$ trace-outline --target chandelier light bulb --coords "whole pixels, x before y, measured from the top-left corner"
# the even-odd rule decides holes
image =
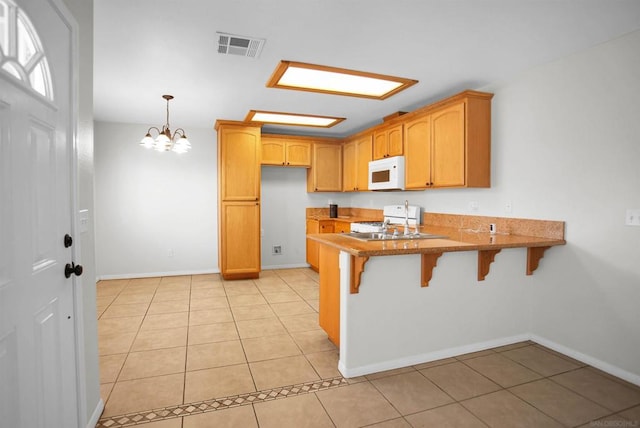
[[[184,135],[181,137],[175,142],[172,150],[177,153],[185,153],[190,150],[191,146],[191,145],[187,138]]]
[[[145,137],[140,141],[140,145],[141,145],[146,148],[152,148],[154,145],[154,141],[150,133],[147,133]]]
[[[170,139],[166,134],[162,133],[160,134],[159,134],[155,141],[158,144],[166,144],[166,143],[170,142]]]

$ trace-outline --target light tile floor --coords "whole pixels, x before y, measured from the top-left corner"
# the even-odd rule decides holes
[[[98,426],[112,428],[142,424],[146,428],[270,427],[536,427],[640,427],[640,388],[529,341],[391,371],[344,380],[337,369],[338,351],[318,325],[318,274],[308,269],[263,271],[259,280],[223,281],[216,275],[206,275],[102,281],[98,282],[98,324],[102,398],[107,405]]]

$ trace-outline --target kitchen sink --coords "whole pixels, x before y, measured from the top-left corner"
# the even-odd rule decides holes
[[[446,236],[433,234],[423,233],[415,234],[413,233],[408,235],[400,234],[388,234],[377,232],[352,232],[348,233],[344,233],[343,235],[349,237],[360,240],[367,241],[374,241],[411,240],[434,239],[438,239],[449,238]]]

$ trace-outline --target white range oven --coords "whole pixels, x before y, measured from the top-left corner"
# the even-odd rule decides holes
[[[408,218],[409,225],[413,226],[417,224],[420,225],[422,216],[422,209],[418,206],[408,206],[408,210],[405,209],[405,205],[391,205],[387,206],[384,206],[383,211],[384,220],[380,222],[357,222],[351,223],[350,232],[382,232],[385,220],[390,225],[403,225],[407,216]]]

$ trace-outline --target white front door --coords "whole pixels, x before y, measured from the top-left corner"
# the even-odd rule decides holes
[[[65,246],[65,234],[72,235],[75,223],[73,203],[74,145],[74,96],[72,82],[72,28],[54,0],[0,0],[0,169],[0,428],[78,427],[74,286],[76,285],[75,275],[65,278],[65,264],[71,263],[76,252],[73,245]]]

